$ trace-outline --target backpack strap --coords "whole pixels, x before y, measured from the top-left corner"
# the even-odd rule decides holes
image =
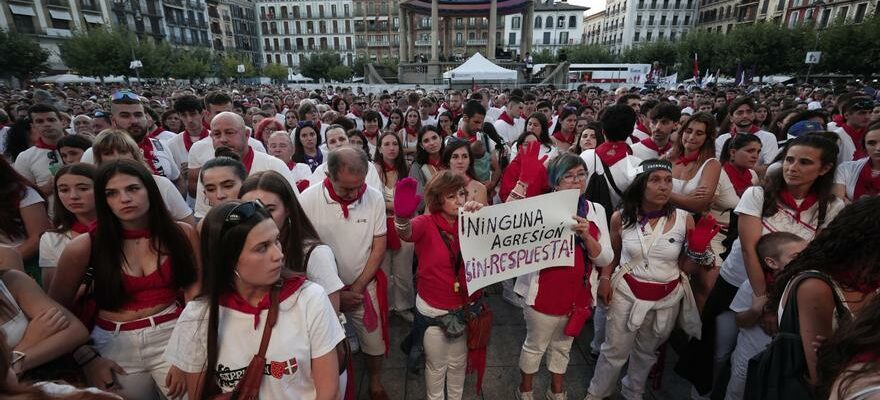
[[[617,195],[622,198],[623,196],[622,191],[618,187],[615,182],[610,167],[603,162],[594,152],[594,166],[596,158],[603,167],[603,172],[602,176],[606,177],[606,180],[609,184],[612,190],[614,190]]]
[[[779,327],[780,332],[784,332],[800,334],[797,298],[797,289],[802,282],[810,278],[814,278],[821,279],[832,288],[832,292],[835,304],[836,318],[851,318],[852,314],[848,307],[846,306],[842,289],[830,276],[823,272],[816,270],[807,270],[794,277],[789,283],[783,293],[786,301]]]

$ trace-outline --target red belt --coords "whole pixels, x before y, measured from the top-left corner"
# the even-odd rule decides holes
[[[95,325],[105,330],[115,332],[136,330],[148,327],[160,325],[160,324],[177,319],[181,314],[184,309],[178,305],[174,311],[170,313],[153,316],[138,320],[127,322],[117,322],[111,321],[98,317],[95,321]]]
[[[679,284],[679,279],[665,283],[653,283],[640,281],[628,274],[622,276],[637,299],[648,301],[658,301],[664,298],[672,292]]]

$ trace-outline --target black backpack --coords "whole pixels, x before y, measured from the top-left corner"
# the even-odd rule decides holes
[[[615,206],[611,198],[611,191],[612,189],[622,198],[622,192],[615,183],[609,167],[597,157],[594,152],[594,168],[596,169],[591,176],[587,184],[585,195],[588,200],[595,203],[600,204],[604,207],[606,215],[606,221],[610,227],[611,216],[615,210]],[[603,173],[599,174],[595,164],[601,164],[603,168]]]
[[[749,360],[744,397],[747,400],[810,400],[816,398],[805,378],[808,371],[800,333],[797,300],[797,286],[807,278],[819,278],[831,285],[833,289],[837,315],[845,318],[851,315],[843,303],[842,295],[838,291],[836,283],[826,274],[815,270],[808,270],[793,278],[777,334],[766,349]]]

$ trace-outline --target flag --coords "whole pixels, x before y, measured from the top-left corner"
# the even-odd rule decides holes
[[[694,80],[695,82],[699,82],[700,72],[699,70],[698,55],[697,53],[694,53],[694,61],[693,70]]]
[[[743,83],[744,73],[744,71],[741,63],[737,63],[737,70],[735,76],[735,80],[734,84],[738,86],[739,85]]]

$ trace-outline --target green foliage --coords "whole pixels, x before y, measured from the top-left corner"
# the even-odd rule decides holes
[[[539,64],[556,63],[556,56],[550,50],[546,48],[536,52],[534,50],[531,55],[535,64]]]
[[[342,59],[338,53],[329,51],[323,51],[325,52],[314,53],[305,59],[300,65],[301,73],[305,76],[315,80],[324,79],[330,79],[329,72],[333,66],[342,65]]]
[[[250,58],[246,56],[237,54],[227,54],[219,60],[219,68],[218,73],[220,77],[225,79],[242,77],[251,77],[256,76],[256,70],[254,67]],[[238,65],[245,65],[245,71],[243,74],[239,74],[237,70]]]
[[[29,37],[25,35],[15,32],[10,32],[0,29],[0,52],[3,56],[0,60],[0,76],[7,75],[26,80],[34,74],[40,72],[45,69],[45,63],[48,58],[48,53],[40,47],[38,43]]]
[[[288,69],[284,66],[279,64],[271,63],[263,67],[263,75],[268,77],[275,82],[280,82],[282,83],[287,81],[288,73]]]
[[[358,55],[353,61],[351,68],[354,76],[359,77],[364,76],[365,66],[370,62],[369,59],[362,55]]]
[[[178,56],[171,66],[171,75],[176,78],[183,79],[198,80],[203,79],[211,73],[211,57],[209,53],[204,50],[184,51],[180,50]]]
[[[820,62],[813,71],[837,73],[850,73],[867,77],[880,71],[880,47],[876,44],[880,43],[880,16],[873,15],[860,24],[855,24],[839,21],[829,27],[819,32],[819,49],[823,52]],[[809,33],[808,47],[814,47],[815,35]],[[801,55],[801,63],[804,55]]]
[[[86,76],[103,77],[113,75],[128,75],[132,73],[128,66],[131,60],[131,51],[136,42],[134,35],[128,31],[116,28],[106,27],[102,27],[84,31],[75,32],[72,38],[63,42],[59,45],[62,60],[75,73]]]
[[[328,71],[328,78],[334,81],[341,82],[349,80],[352,76],[353,72],[351,68],[342,64],[334,66]]]
[[[651,42],[641,45],[628,48],[622,53],[621,61],[625,63],[643,63],[651,64],[655,61],[659,62],[661,66],[669,66],[674,65],[677,59],[677,48],[675,44],[669,41],[663,40]]]
[[[567,48],[566,51],[570,63],[610,63],[617,62],[617,58],[609,52],[607,48],[599,45],[578,45]],[[556,62],[556,58],[554,57],[551,62]]]

